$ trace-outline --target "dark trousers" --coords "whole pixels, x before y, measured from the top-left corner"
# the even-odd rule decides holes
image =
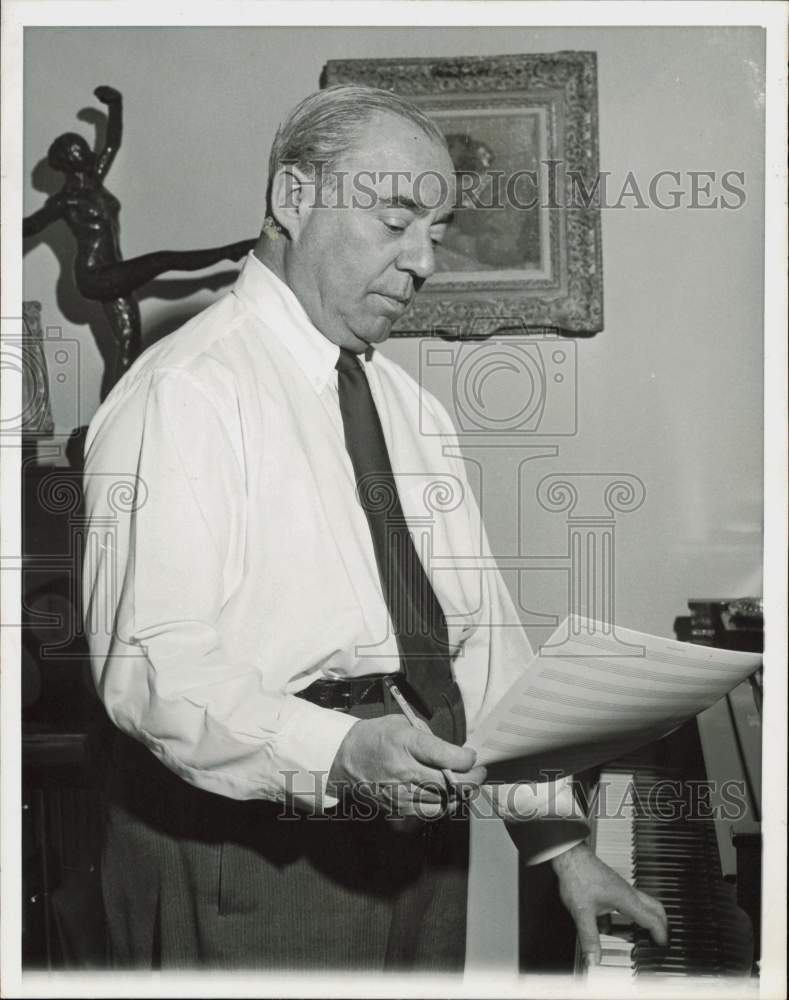
[[[308,815],[276,803],[236,801],[193,788],[164,768],[143,746],[118,733],[109,775],[102,880],[114,966],[132,968],[261,968],[289,970],[405,970],[462,972],[465,952],[468,849],[468,820],[460,816],[413,824],[407,833],[381,815],[371,819],[347,818],[348,808],[329,818]]]

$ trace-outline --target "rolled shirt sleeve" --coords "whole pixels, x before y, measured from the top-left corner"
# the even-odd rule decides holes
[[[85,469],[85,493],[91,543],[85,565],[84,594],[94,680],[111,719],[122,730],[144,743],[171,770],[198,788],[235,798],[283,800],[290,796],[307,808],[326,807],[337,801],[326,795],[326,778],[340,744],[357,720],[264,685],[265,664],[226,646],[220,621],[242,565],[246,509],[244,470],[232,442],[228,417],[189,371],[178,369],[156,370],[146,383],[122,386],[131,397],[110,411],[111,433],[89,435]],[[112,480],[133,472],[134,500],[120,507],[112,498]]]

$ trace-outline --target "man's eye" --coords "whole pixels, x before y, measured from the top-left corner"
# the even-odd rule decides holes
[[[404,223],[397,221],[387,220],[383,220],[383,224],[388,231],[394,233],[399,233],[404,231],[406,227]]]

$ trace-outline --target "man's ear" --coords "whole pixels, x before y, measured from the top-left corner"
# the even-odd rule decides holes
[[[271,190],[271,213],[280,227],[287,231],[292,239],[296,239],[314,203],[315,197],[315,181],[311,176],[295,165],[286,164],[279,168],[272,181]]]

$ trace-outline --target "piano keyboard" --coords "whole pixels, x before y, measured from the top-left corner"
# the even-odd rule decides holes
[[[666,978],[686,976],[718,977],[750,974],[752,961],[752,934],[747,916],[735,904],[733,887],[722,880],[713,820],[689,818],[690,799],[687,786],[664,768],[614,766],[601,772],[598,789],[597,816],[593,823],[595,853],[631,885],[661,900],[669,921],[670,942],[666,948],[657,946],[646,931],[635,929],[616,913],[612,915],[611,933],[601,934],[602,963],[586,970],[587,983],[593,986],[603,980],[610,985],[613,977],[622,984],[635,977]]]

